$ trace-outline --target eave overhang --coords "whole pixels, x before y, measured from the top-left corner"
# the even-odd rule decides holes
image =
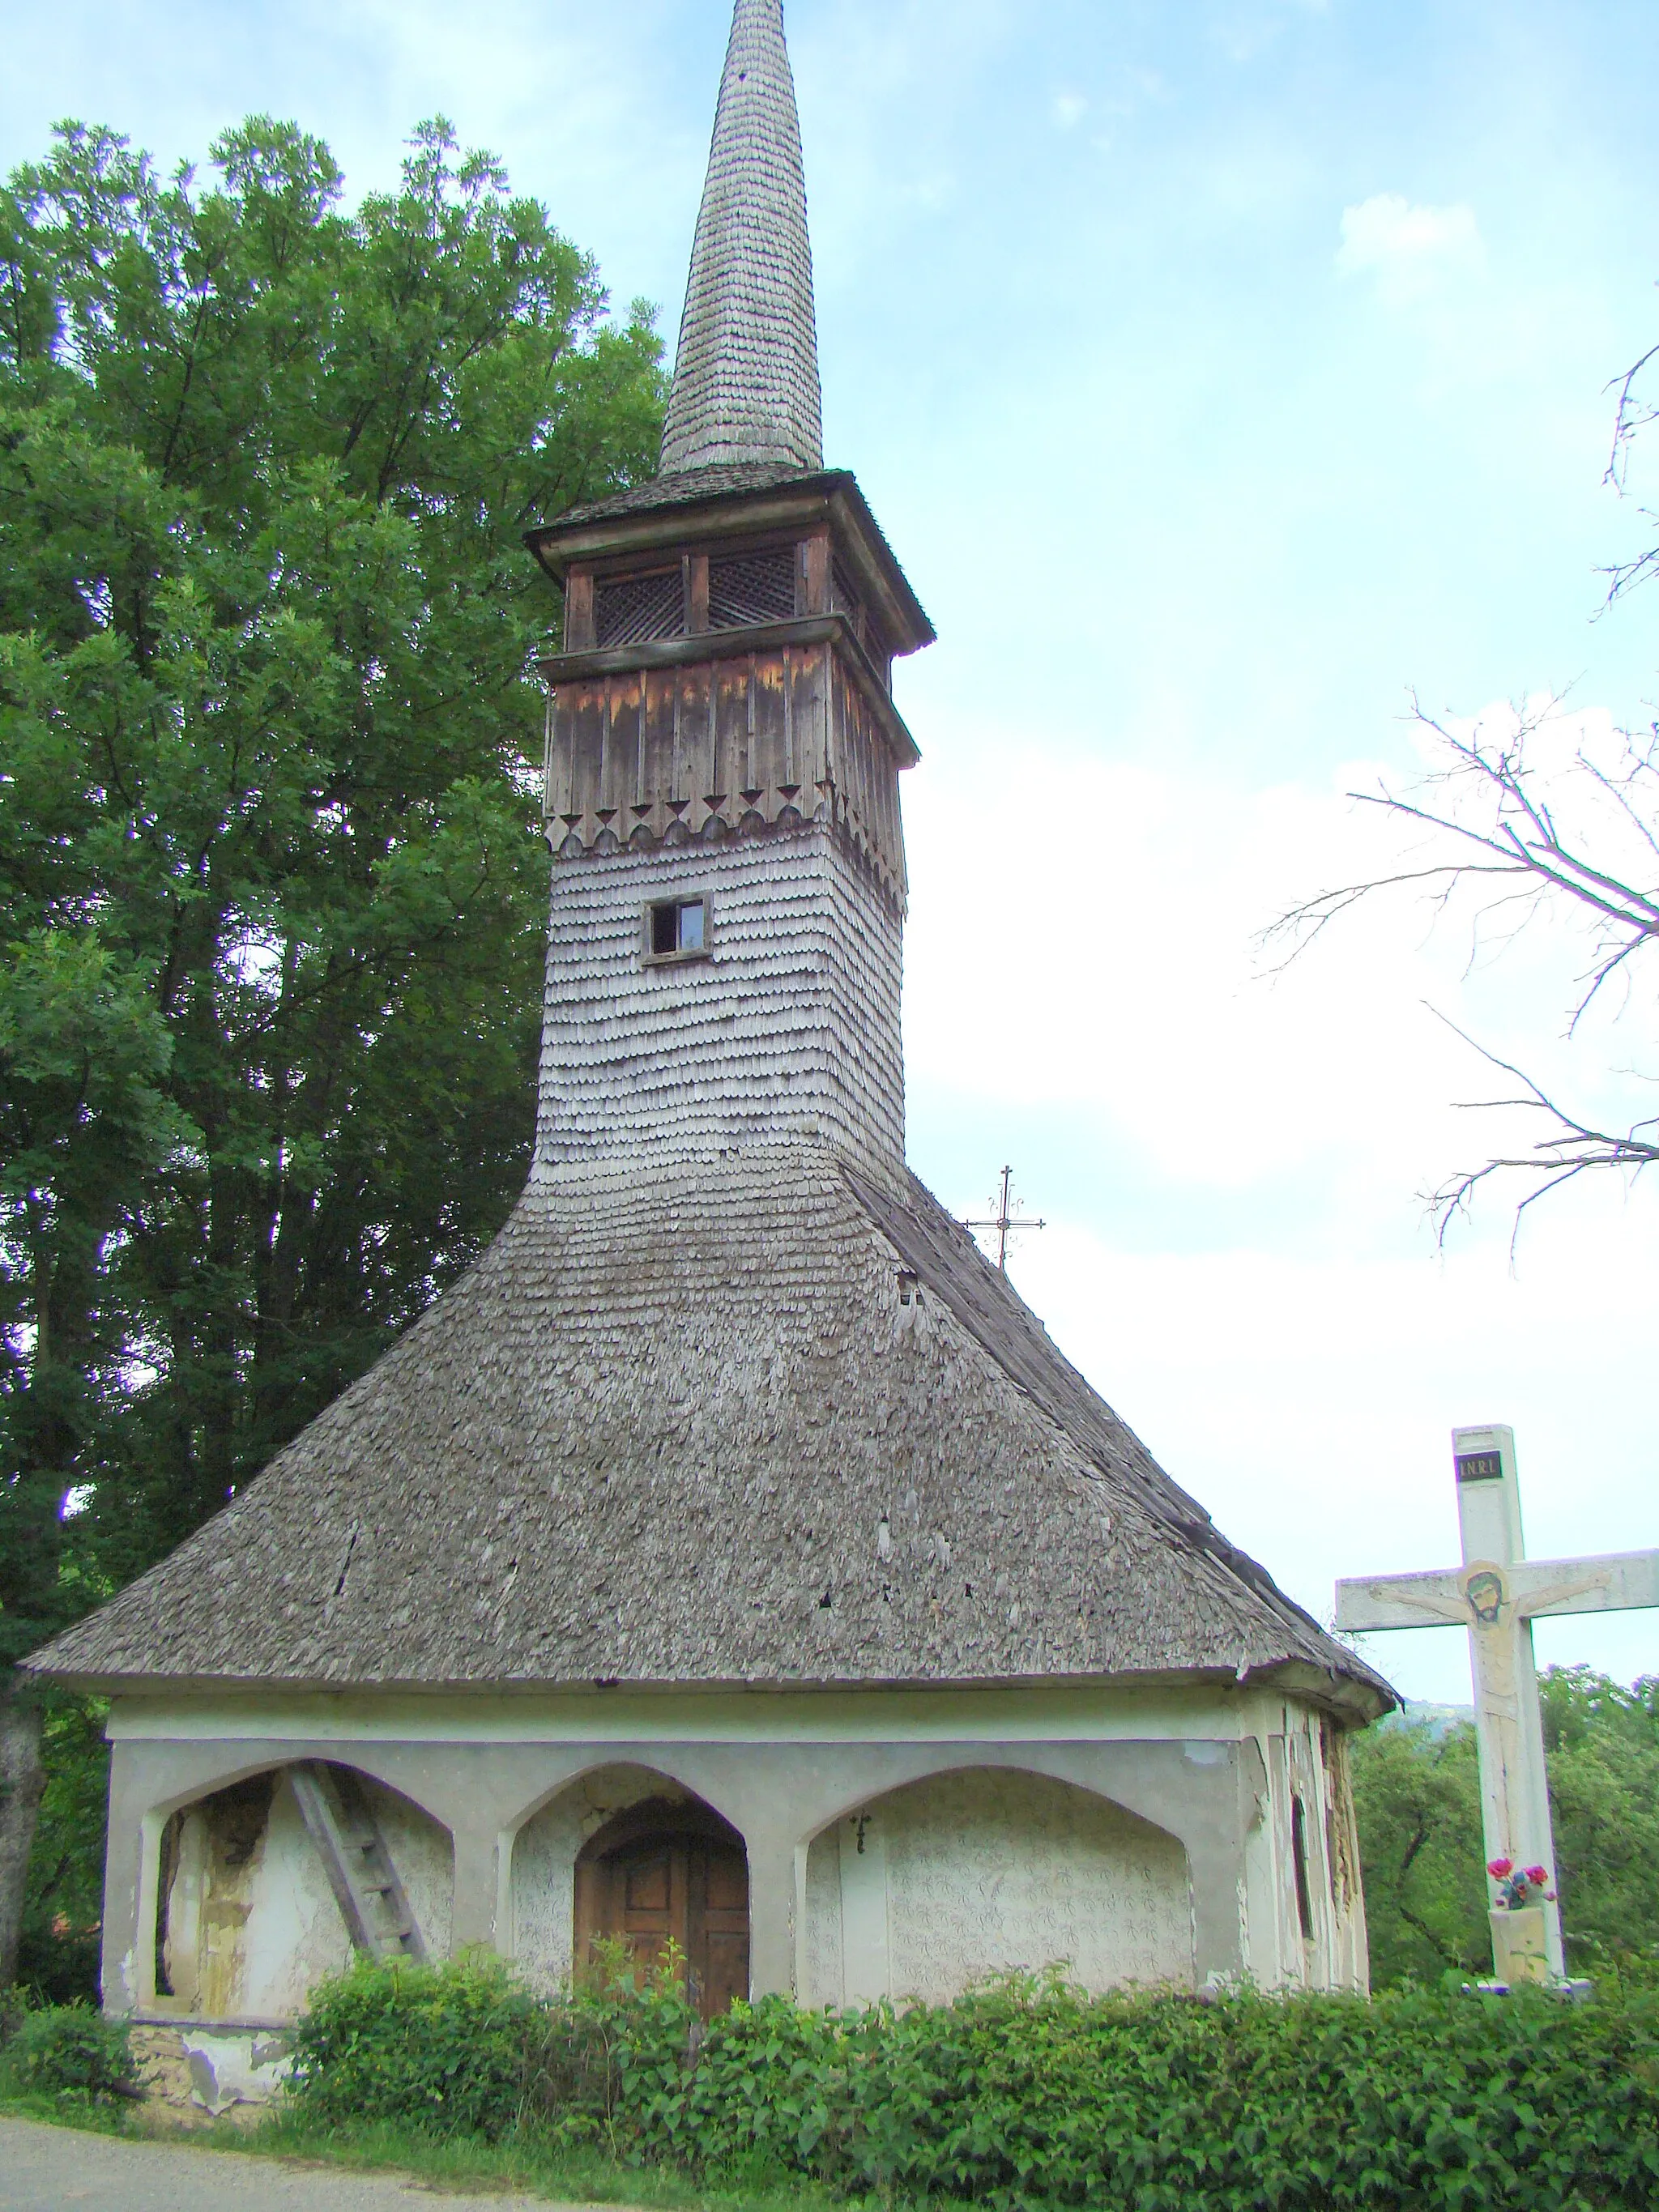
[[[1138,1692],[1172,1689],[1231,1694],[1264,1692],[1293,1697],[1323,1711],[1344,1729],[1369,1726],[1401,1701],[1381,1680],[1338,1674],[1297,1659],[1268,1660],[1237,1672],[1213,1668],[959,1676],[802,1674],[799,1677],[722,1675],[705,1679],[511,1674],[495,1677],[357,1676],[318,1671],[281,1674],[83,1671],[38,1665],[39,1654],[21,1663],[25,1674],[75,1694],[155,1701],[231,1697],[252,1704],[294,1697],[484,1700],[646,1696],[678,1699],[715,1694],[769,1699],[799,1696],[855,1695],[870,1698],[1009,1692],[1035,1696],[1072,1690]]]

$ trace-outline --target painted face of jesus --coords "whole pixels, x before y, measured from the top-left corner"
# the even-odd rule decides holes
[[[1477,1621],[1484,1625],[1492,1625],[1497,1621],[1504,1599],[1504,1587],[1502,1577],[1490,1571],[1484,1571],[1470,1577],[1466,1586],[1467,1597]]]

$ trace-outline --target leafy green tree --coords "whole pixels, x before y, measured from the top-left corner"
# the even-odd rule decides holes
[[[1659,1968],[1659,1679],[1646,1678],[1628,1690],[1583,1667],[1546,1670],[1540,1681],[1559,1892],[1568,1961],[1576,1971],[1648,1982]],[[1473,1726],[1464,1723],[1438,1735],[1422,1726],[1390,1725],[1366,1733],[1354,1745],[1353,1773],[1375,1988],[1491,1972],[1478,1765]]]
[[[343,211],[341,174],[324,146],[291,126],[254,118],[216,143],[212,178],[163,177],[113,133],[69,125],[0,192],[0,1668],[175,1545],[359,1372],[496,1230],[522,1179],[530,1139],[546,875],[532,787],[542,710],[530,663],[557,609],[520,542],[527,524],[651,471],[665,389],[650,310],[611,320],[593,264],[439,120],[416,132],[398,191]],[[16,1929],[15,1840],[35,1782],[14,1698],[1,1711],[9,1812],[0,1809],[0,1984]]]
[[[1659,1678],[1645,1678],[1626,1689],[1586,1668],[1550,1668],[1540,1680],[1540,1692],[1564,1924],[1571,1962],[1588,1974],[1607,1967],[1648,1979],[1659,1966]]]
[[[1491,1967],[1479,1782],[1474,1729],[1457,1724],[1437,1737],[1425,1727],[1393,1725],[1367,1731],[1353,1745],[1352,1771],[1374,1989],[1412,1980],[1433,1984],[1446,1972],[1490,1973]]]
[[[41,1749],[46,1778],[34,1834],[19,1946],[17,1979],[38,2000],[60,2004],[94,1998],[98,1993],[106,1810],[110,1754],[104,1735],[106,1701],[53,1694],[46,1702]]]

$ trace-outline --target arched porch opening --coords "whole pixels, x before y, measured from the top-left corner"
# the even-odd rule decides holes
[[[805,1862],[805,1940],[797,1954],[803,2000],[815,2005],[867,2004],[879,2000],[946,2002],[1000,1973],[1058,1970],[1087,1990],[1193,1984],[1193,1938],[1187,1853],[1178,1838],[1100,1794],[1037,1771],[1000,1766],[945,1769],[854,1806],[811,1838]]]
[[[316,1982],[343,1969],[365,1948],[440,1958],[449,1949],[453,1867],[449,1830],[402,1794],[353,1767],[309,1760],[246,1773],[172,1808],[161,1826],[155,1874],[150,1991],[140,1993],[159,2013],[191,2020],[278,2024],[298,2014]]]
[[[688,1996],[702,2019],[710,2019],[750,1993],[749,1875],[743,1836],[711,1808],[692,1796],[648,1798],[620,1812],[586,1840],[574,1867],[573,1948],[579,1972],[592,1972],[610,1955],[631,1960],[636,1975],[669,1966],[684,1980]]]
[[[750,1900],[747,1851],[741,1832],[686,1785],[655,1766],[617,1761],[592,1767],[559,1788],[524,1820],[513,1838],[509,1876],[508,1948],[519,1971],[531,1984],[550,1993],[593,1967],[597,1942],[616,1942],[643,1968],[674,1943],[699,2008],[708,2016],[749,1990]]]

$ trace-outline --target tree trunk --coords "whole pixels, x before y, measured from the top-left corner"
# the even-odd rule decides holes
[[[46,1776],[40,1755],[41,1711],[38,1699],[14,1672],[0,1697],[0,1992],[9,1989],[15,1982],[28,1865]]]

